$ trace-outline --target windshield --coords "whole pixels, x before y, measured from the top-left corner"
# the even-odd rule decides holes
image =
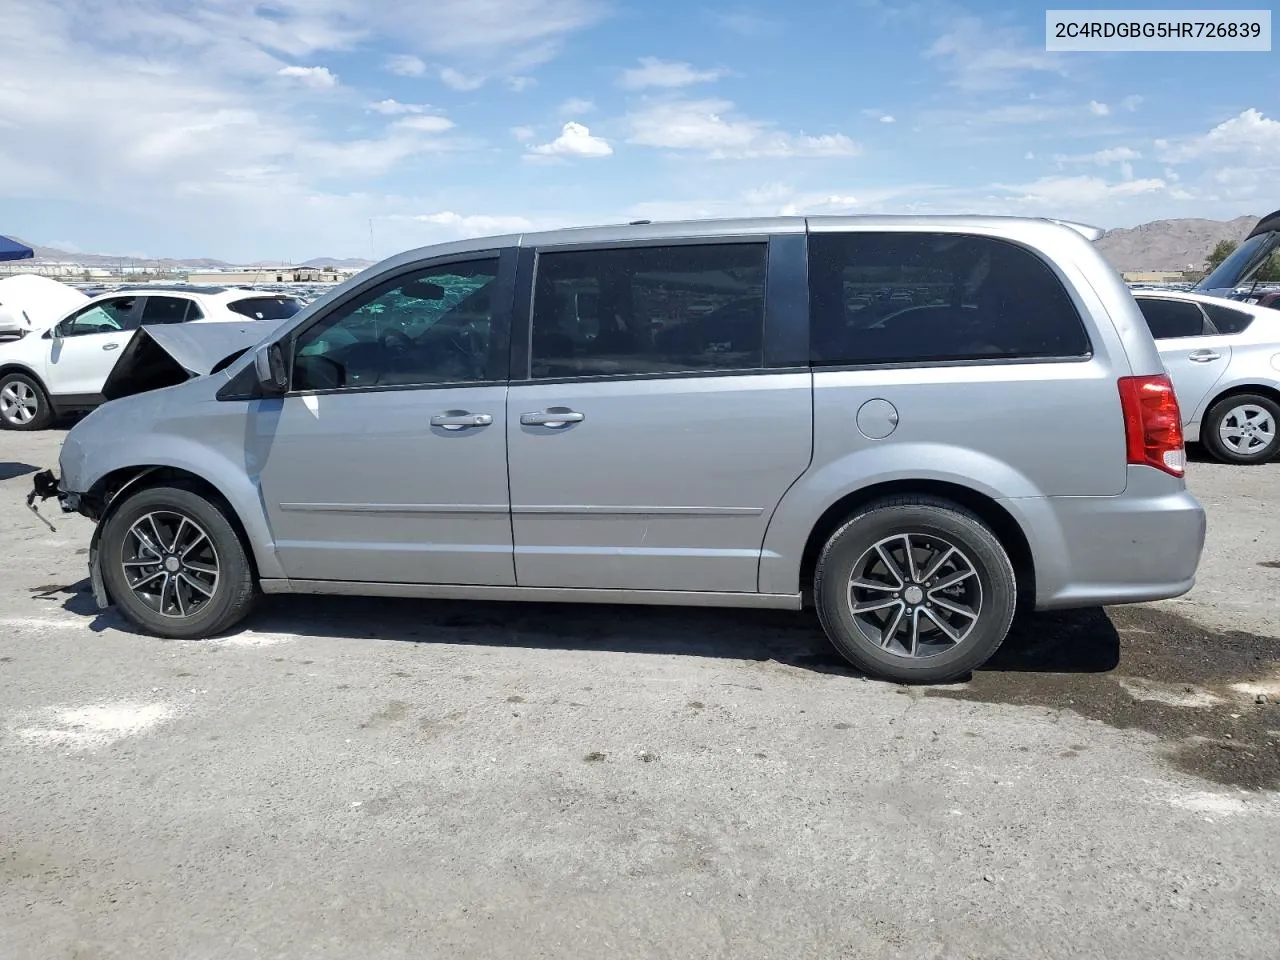
[[[1272,230],[1249,238],[1196,286],[1197,292],[1225,295],[1234,288],[1247,282],[1274,250],[1280,246],[1280,230]]]

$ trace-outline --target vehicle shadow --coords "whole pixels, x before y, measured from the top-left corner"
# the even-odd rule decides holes
[[[0,461],[0,481],[4,481],[35,472],[40,468],[24,462]]]
[[[620,652],[768,661],[819,672],[858,675],[827,641],[812,611],[791,611],[464,601],[435,601],[330,597],[277,596],[265,598],[242,630],[309,637],[372,638],[402,642]],[[982,671],[1021,672],[1098,673],[1114,670],[1120,661],[1120,636],[1102,608],[1019,617],[1005,644]],[[44,600],[64,598],[63,609],[87,619],[95,632],[111,629],[135,632],[115,610],[98,611],[87,580],[37,596]]]

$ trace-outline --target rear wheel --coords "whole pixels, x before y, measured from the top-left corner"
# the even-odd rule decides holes
[[[177,639],[200,639],[223,633],[249,614],[255,594],[252,570],[245,548],[222,507],[193,491],[178,487],[155,487],[136,492],[108,516],[102,534],[99,561],[107,590],[124,616],[148,634]]]
[[[1201,441],[1215,458],[1223,462],[1237,464],[1258,464],[1268,462],[1280,452],[1280,405],[1267,396],[1259,394],[1237,394],[1225,398],[1212,406],[1206,415],[1201,430]]]
[[[32,377],[22,373],[13,372],[0,377],[0,427],[11,430],[30,431],[44,429],[55,419],[52,406],[47,395],[39,383]]]
[[[834,646],[854,666],[874,677],[900,682],[944,682],[961,677],[985,663],[1005,640],[1013,619],[1017,597],[1014,569],[1000,541],[976,515],[956,504],[933,498],[908,496],[879,501],[859,511],[830,537],[818,560],[813,584],[820,621]]]

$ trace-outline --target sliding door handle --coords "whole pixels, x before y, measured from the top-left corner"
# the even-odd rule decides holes
[[[561,428],[573,423],[585,421],[585,414],[569,410],[550,410],[536,413],[525,413],[520,416],[520,424],[530,426],[543,426],[551,428]]]
[[[431,426],[452,430],[461,430],[466,428],[488,426],[494,421],[490,414],[475,414],[463,412],[461,413],[451,413],[433,416],[430,421]]]

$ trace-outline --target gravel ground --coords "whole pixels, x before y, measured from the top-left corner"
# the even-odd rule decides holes
[[[0,949],[3,960],[205,958],[725,957],[1135,958],[1276,957],[1280,929],[1280,630],[1273,601],[1280,578],[1274,507],[1280,502],[1280,465],[1241,469],[1194,461],[1189,482],[1210,512],[1209,542],[1198,588],[1181,601],[1029,619],[997,660],[966,683],[920,690],[867,681],[840,666],[808,614],[284,598],[265,604],[243,633],[209,643],[164,642],[130,633],[113,613],[99,614],[84,591],[89,522],[55,514],[53,533],[22,507],[32,468],[54,464],[61,434],[0,435],[0,536],[11,546],[0,588]]]

